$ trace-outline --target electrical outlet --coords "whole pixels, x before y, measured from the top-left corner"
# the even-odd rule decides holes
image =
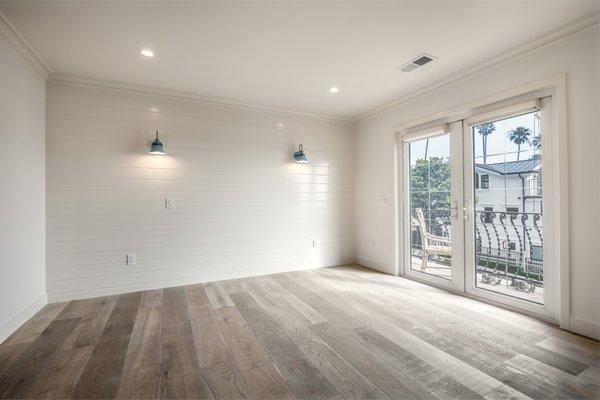
[[[133,253],[129,254],[127,254],[126,260],[126,264],[129,265],[135,265],[136,263],[136,255]]]
[[[165,200],[165,206],[167,209],[171,209],[175,208],[175,199],[171,197],[167,197]]]
[[[317,240],[313,240],[312,243],[312,247],[316,249],[318,246]]]
[[[387,207],[389,202],[389,200],[388,196],[384,195],[383,197],[382,195],[382,202],[385,207]]]

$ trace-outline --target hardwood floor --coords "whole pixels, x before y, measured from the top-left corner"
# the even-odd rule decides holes
[[[543,322],[407,280],[352,266],[346,266],[148,291],[48,305],[0,346],[0,398],[180,398],[331,399],[350,398],[373,399],[581,399],[599,398],[599,342],[559,330]]]

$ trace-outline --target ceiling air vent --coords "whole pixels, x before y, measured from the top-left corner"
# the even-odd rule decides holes
[[[427,64],[435,59],[436,58],[428,54],[423,54],[405,64],[397,68],[404,72],[408,72],[412,71],[417,68],[421,67]]]

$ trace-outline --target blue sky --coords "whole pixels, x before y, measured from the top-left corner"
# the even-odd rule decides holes
[[[535,112],[495,122],[494,124],[496,128],[495,132],[488,136],[487,155],[487,163],[493,163],[516,160],[518,148],[515,144],[509,141],[507,137],[508,132],[519,126],[528,127],[533,133],[532,137],[540,134],[539,122],[536,118]],[[443,157],[448,160],[450,143],[448,134],[429,139],[428,157]],[[426,139],[411,142],[411,166],[416,160],[424,157]],[[474,141],[474,151],[476,159],[475,163],[483,163],[483,153],[482,138],[475,128]],[[534,153],[533,147],[528,144],[523,144],[521,147],[520,159],[523,160],[529,159]]]

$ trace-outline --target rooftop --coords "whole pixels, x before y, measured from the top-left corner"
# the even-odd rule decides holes
[[[476,167],[487,170],[503,175],[517,174],[521,173],[525,173],[533,171],[537,169],[541,162],[538,158],[533,160],[526,160],[503,162],[499,163],[485,164],[476,164]]]

